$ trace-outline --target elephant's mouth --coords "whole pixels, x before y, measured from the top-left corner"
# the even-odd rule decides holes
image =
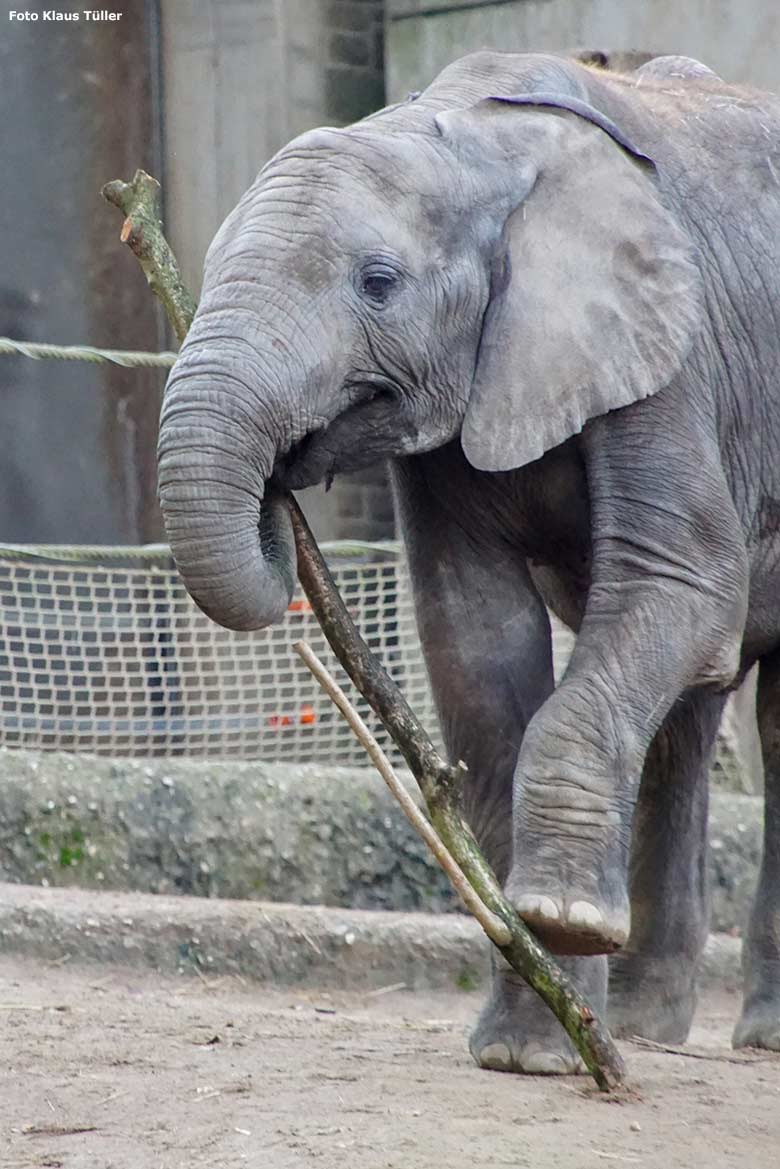
[[[301,490],[333,477],[329,467],[333,460],[333,455],[323,448],[322,441],[326,432],[324,428],[309,433],[291,447],[285,454],[278,457],[274,465],[273,473],[268,484],[269,489],[283,491]]]
[[[405,429],[401,420],[400,399],[398,389],[385,385],[370,384],[360,401],[354,403],[328,425],[311,431],[276,459],[269,485],[271,489],[286,491],[300,490],[325,482],[328,487],[337,473],[359,470],[383,460],[398,452],[398,439]]]

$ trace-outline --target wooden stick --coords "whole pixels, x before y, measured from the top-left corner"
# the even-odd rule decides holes
[[[511,932],[501,919],[484,905],[430,823],[423,815],[399,778],[376,739],[334,678],[306,642],[296,642],[293,647],[341,713],[374,764],[414,829],[429,847],[450,881],[465,907],[477,920],[489,938],[498,946],[507,945],[511,940]]]

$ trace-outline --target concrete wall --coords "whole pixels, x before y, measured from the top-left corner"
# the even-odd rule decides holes
[[[165,346],[159,313],[133,255],[118,241],[121,218],[98,194],[107,180],[129,177],[139,165],[154,173],[160,169],[156,90],[156,8],[153,0],[138,1],[120,22],[67,24],[3,22],[0,37],[0,113],[3,170],[0,233],[3,245],[0,281],[0,335],[31,341],[155,350]],[[157,416],[164,377],[159,371],[122,370],[117,367],[3,357],[0,361],[0,541],[133,543],[159,539],[155,467]]]
[[[741,0],[740,4],[721,0],[504,0],[500,3],[474,0],[387,0],[387,95],[392,100],[427,84],[445,64],[464,53],[486,46],[512,51],[560,50],[576,46],[614,50],[642,49],[656,53],[679,53],[698,57],[728,80],[747,81],[764,88],[780,91],[780,9],[775,0]]]

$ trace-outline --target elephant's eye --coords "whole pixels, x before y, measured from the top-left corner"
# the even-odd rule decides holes
[[[378,305],[383,305],[398,282],[398,276],[392,269],[386,266],[368,268],[363,271],[360,280],[360,291],[368,300]]]

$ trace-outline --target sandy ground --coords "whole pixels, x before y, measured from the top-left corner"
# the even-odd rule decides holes
[[[207,982],[104,967],[41,966],[8,957],[0,959],[0,1165],[5,1169],[165,1169],[248,1166],[260,1169],[443,1169],[503,1166],[572,1169],[602,1169],[632,1165],[653,1169],[776,1169],[780,1161],[780,1056],[734,1056],[727,1043],[738,1002],[730,997],[709,998],[701,1008],[690,1050],[707,1058],[684,1057],[625,1045],[633,1089],[626,1100],[602,1097],[586,1078],[515,1077],[477,1070],[468,1057],[463,1036],[478,1004],[475,994],[415,994],[404,991],[367,995],[270,991],[229,978]]]

